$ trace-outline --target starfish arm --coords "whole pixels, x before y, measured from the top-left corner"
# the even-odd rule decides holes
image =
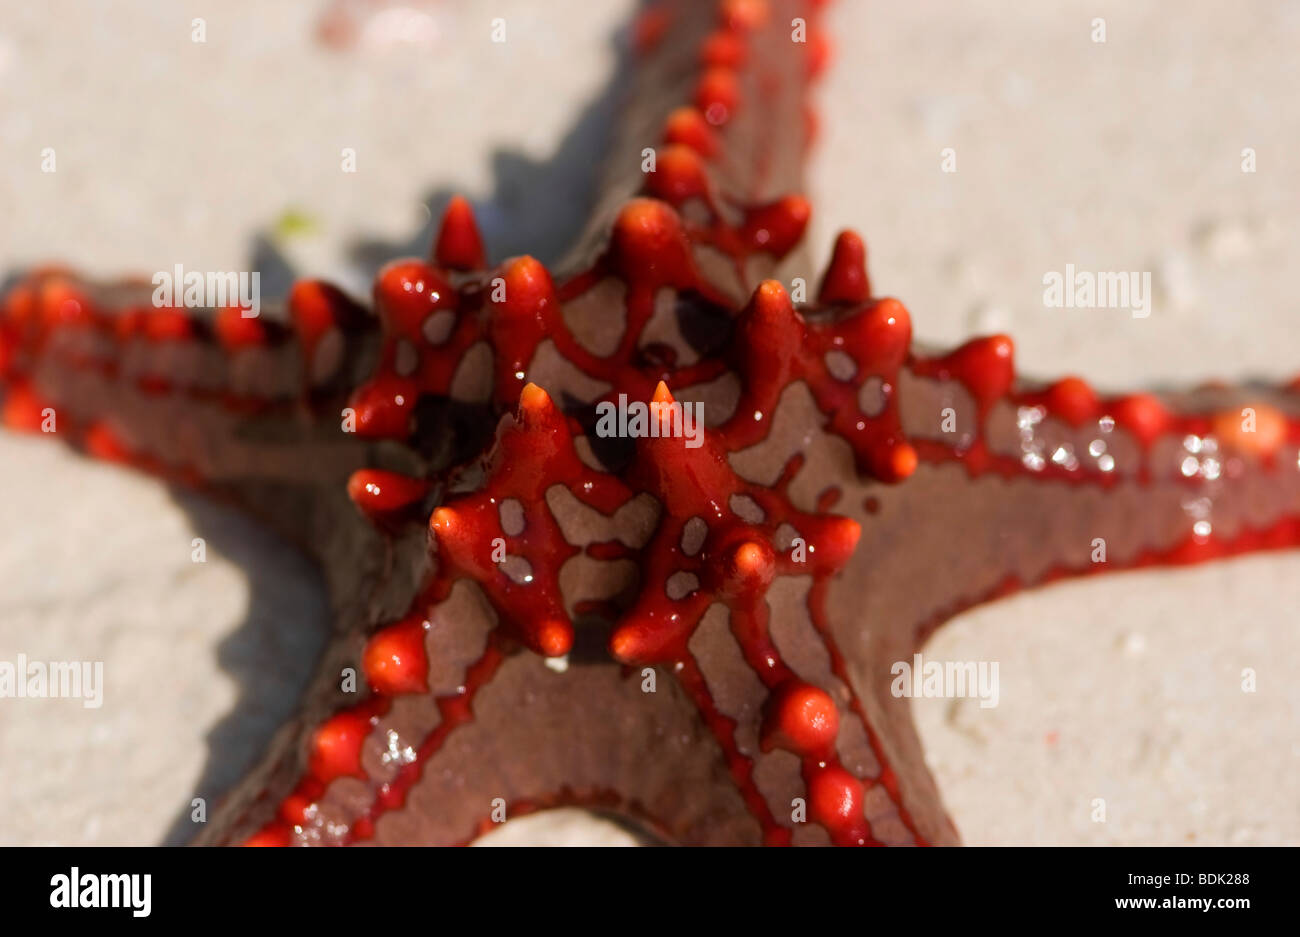
[[[777,204],[802,188],[805,159],[815,132],[815,116],[807,97],[810,85],[827,63],[829,46],[815,4],[800,0],[701,2],[697,0],[661,0],[646,7],[632,27],[635,62],[588,223],[559,270],[584,272],[602,249],[628,199],[643,193],[676,204],[700,198],[710,210],[737,220],[744,211]],[[756,269],[742,272],[746,294],[772,268],[767,256],[755,251]],[[715,260],[708,267],[729,282],[734,275]]]
[[[901,592],[917,596],[920,604],[907,616],[917,641],[955,612],[991,597],[1063,577],[1164,564],[1187,564],[1255,550],[1293,547],[1300,539],[1300,397],[1296,385],[1206,385],[1193,390],[1100,395],[1078,377],[1049,382],[1024,382],[1013,375],[1010,339],[996,336],[973,341],[945,356],[914,355],[900,377],[901,425],[920,452],[921,465],[905,487],[880,493],[879,515],[896,510],[916,527],[936,532],[916,547],[931,563],[914,562],[910,579],[929,576],[934,582]],[[896,567],[881,573],[895,583],[903,573]]]
[[[1186,564],[1254,550],[1293,547],[1300,542],[1300,399],[1293,387],[1206,387],[1193,392],[1099,397],[1074,377],[1047,384],[1015,380],[1009,339],[995,335],[941,356],[913,346],[902,366],[878,383],[868,377],[848,398],[849,422],[887,420],[892,404],[898,405],[898,429],[918,451],[919,462],[904,483],[891,485],[857,471],[854,448],[834,427],[845,424],[826,391],[807,379],[786,385],[770,410],[770,430],[759,443],[731,455],[732,465],[758,485],[780,488],[802,512],[832,511],[859,524],[862,536],[852,557],[816,602],[775,589],[768,592],[777,647],[805,678],[828,687],[835,676],[852,688],[872,738],[875,758],[901,795],[896,801],[925,840],[941,843],[955,838],[925,764],[910,712],[911,682],[898,680],[935,627],[975,604],[1064,577],[1163,564]],[[825,650],[814,636],[826,632]]]
[[[266,518],[297,542],[310,546],[316,532],[302,523],[313,515],[309,505],[320,491],[336,489],[372,457],[359,437],[341,432],[343,394],[373,362],[372,319],[334,287],[312,282],[297,283],[286,308],[267,308],[247,318],[239,307],[184,309],[153,305],[151,286],[133,282],[95,283],[58,271],[37,271],[19,280],[4,298],[0,314],[0,385],[3,389],[3,423],[12,430],[48,433],[98,458],[118,462],[221,495]]]

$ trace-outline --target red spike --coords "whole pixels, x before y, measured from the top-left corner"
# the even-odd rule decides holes
[[[299,280],[294,283],[289,296],[288,307],[294,329],[305,349],[310,352],[331,328],[338,326],[350,326],[364,316],[362,309],[341,290],[332,284],[318,280]]]
[[[879,473],[881,480],[891,484],[904,480],[912,475],[917,467],[919,459],[915,448],[909,443],[900,441],[895,443],[890,450],[887,467],[881,469]]]
[[[452,198],[444,212],[433,256],[439,266],[454,270],[471,271],[483,269],[486,265],[485,250],[472,208],[467,200],[458,195]]]
[[[775,575],[775,559],[771,547],[760,541],[749,540],[737,544],[728,551],[723,560],[722,587],[725,592],[736,597],[754,597],[764,592],[771,583]]]
[[[700,51],[700,61],[707,67],[719,67],[731,69],[739,69],[744,65],[748,56],[748,51],[745,40],[737,34],[725,30],[713,33],[706,40]]]
[[[574,636],[573,628],[567,621],[552,619],[525,626],[524,640],[533,650],[547,657],[558,657],[567,654],[572,648]]]
[[[553,401],[544,389],[538,385],[530,382],[522,390],[520,396],[520,412],[526,423],[531,416],[543,415],[548,416],[555,410]]]
[[[539,344],[555,331],[560,305],[549,273],[542,264],[533,258],[525,256],[509,261],[503,272],[504,295],[492,305],[492,313],[489,323],[490,335],[495,352],[494,379],[494,397],[502,406],[519,398],[529,364],[533,359]]]
[[[321,783],[327,784],[336,778],[344,776],[365,777],[361,764],[361,747],[371,728],[371,715],[367,710],[355,709],[336,714],[316,729],[313,737],[310,758],[310,772]]]
[[[508,434],[502,443],[506,450],[512,450],[517,446],[521,448],[527,447],[535,451],[544,445],[548,447],[552,444],[572,446],[572,437],[563,414],[548,393],[536,383],[528,383],[520,393],[517,415],[518,426],[533,436],[524,440],[519,434]]]
[[[818,570],[837,570],[843,567],[855,551],[861,536],[861,525],[851,518],[837,515],[830,515],[817,520],[819,529],[816,534],[814,544],[816,548],[812,560]],[[906,442],[895,446],[895,451],[904,448],[911,451],[913,461],[916,453]],[[914,463],[909,470],[904,464],[896,467],[907,470],[898,480],[911,474],[915,467]],[[906,457],[899,457],[900,462]]]
[[[33,389],[27,381],[12,383],[6,391],[0,411],[0,422],[6,427],[15,431],[36,433],[41,430],[44,419],[43,412],[49,405]]]
[[[825,30],[818,28],[810,28],[807,37],[808,54],[807,59],[807,74],[810,80],[816,79],[823,74],[833,58],[834,50],[833,44]]]
[[[387,334],[393,337],[401,337],[418,344],[427,344],[422,335],[422,329],[429,316],[440,310],[455,310],[460,300],[455,290],[437,269],[419,260],[407,259],[392,262],[383,268],[376,278],[374,289],[375,308]]]
[[[887,370],[903,363],[911,343],[911,314],[903,304],[892,298],[885,298],[868,309],[862,316],[858,334],[866,346],[858,349],[862,351],[862,363],[872,370]]]
[[[349,497],[368,517],[375,518],[405,508],[422,500],[429,491],[428,481],[378,469],[363,469],[353,473],[346,484]]]
[[[637,438],[636,445],[640,456],[632,470],[648,488],[659,496],[671,516],[687,517],[712,511],[735,489],[735,477],[725,457],[709,434],[705,433],[700,446],[694,449],[683,445],[681,439],[662,435],[658,437],[642,436]],[[674,399],[661,381],[652,404],[659,406],[671,405]]]
[[[370,638],[363,653],[362,664],[367,681],[377,692],[389,696],[402,694],[427,692],[428,663],[425,642],[427,628],[423,616],[414,616],[383,628]]]
[[[675,402],[665,382],[661,380],[657,386],[649,406],[649,419],[651,423],[651,432],[661,439],[667,439],[672,437],[675,422],[673,405]]]
[[[1094,390],[1084,381],[1076,377],[1066,377],[1056,382],[1047,389],[1046,396],[1047,409],[1051,415],[1059,418],[1071,425],[1077,427],[1099,415],[1101,406],[1100,400]]]
[[[866,247],[860,236],[856,232],[845,230],[838,235],[833,249],[832,256],[819,289],[818,300],[823,303],[837,303],[858,304],[867,301],[870,296],[870,285],[866,265]]]
[[[1005,395],[1014,381],[1014,344],[1007,335],[996,335],[971,340],[944,357],[917,361],[917,373],[940,379],[956,379],[970,392],[983,413],[995,401]]]
[[[906,359],[912,336],[910,315],[905,306],[895,298],[883,298],[844,322],[848,349],[863,368],[874,373],[889,373]]]
[[[504,298],[493,306],[497,315],[503,315],[511,321],[534,318],[541,319],[558,305],[552,279],[545,266],[533,257],[526,255],[509,260],[502,271],[505,283]]]
[[[773,203],[752,208],[747,210],[741,236],[755,249],[764,251],[778,258],[784,257],[802,238],[811,215],[811,207],[807,199],[799,195],[789,195]]]
[[[634,21],[632,32],[632,45],[638,55],[648,55],[659,45],[672,22],[672,11],[661,6],[649,6]]]
[[[279,814],[280,820],[293,826],[302,826],[308,822],[308,811],[319,797],[322,786],[313,779],[307,778],[291,793],[280,803]]]
[[[806,325],[794,308],[789,296],[781,283],[775,280],[765,280],[756,287],[749,304],[742,313],[743,344],[748,356],[762,362],[762,368],[770,367],[773,360],[788,361],[805,343]],[[777,378],[776,383],[784,383],[784,378]]]
[[[1213,433],[1226,447],[1261,457],[1272,456],[1285,441],[1287,433],[1287,418],[1281,411],[1271,406],[1256,402],[1248,405],[1253,412],[1253,429],[1247,429],[1244,424],[1246,418],[1241,407],[1220,412],[1214,416],[1212,421]]]
[[[702,159],[694,149],[681,144],[674,144],[666,147],[657,155],[656,171],[647,175],[647,188],[651,195],[675,205],[692,198],[707,196],[708,180]]]
[[[503,450],[511,455],[529,453],[558,453],[564,450],[570,457],[572,453],[572,434],[563,413],[544,389],[536,384],[530,382],[521,390],[516,418],[518,428],[523,432],[508,432],[500,439]],[[535,455],[531,461],[541,464],[548,460],[541,455]],[[502,466],[507,472],[513,470],[514,466]],[[557,466],[549,465],[548,469],[554,471]]]
[[[611,654],[617,661],[627,664],[661,663],[677,655],[682,638],[682,629],[657,619],[638,619],[621,622],[611,634],[608,647]]]
[[[500,483],[520,496],[540,495],[546,484],[546,479],[553,476],[561,459],[568,464],[574,460],[572,435],[564,415],[542,388],[534,384],[527,384],[519,394],[519,404],[513,426],[507,425],[498,433],[497,444],[489,459],[490,470]]]
[[[693,286],[697,280],[688,242],[677,214],[669,205],[659,200],[639,198],[630,200],[619,213],[614,225],[611,244],[614,261],[625,282],[650,288],[669,286],[681,289]]]
[[[863,792],[861,782],[842,768],[832,765],[812,771],[808,779],[809,817],[824,826],[838,844],[849,844],[865,838],[868,832],[863,814]]]
[[[805,322],[798,314],[780,281],[766,280],[759,284],[741,315],[737,339],[743,373],[752,380],[760,380],[782,387],[788,382],[792,365],[801,348],[805,347],[807,330]]]
[[[225,307],[218,311],[214,320],[214,331],[219,341],[227,351],[232,352],[247,348],[264,346],[266,342],[266,330],[257,317],[244,316],[243,310],[237,307]]]
[[[190,338],[192,334],[192,324],[188,316],[181,310],[169,307],[164,307],[149,311],[143,319],[144,336],[150,341],[161,342],[182,341]]]
[[[770,10],[767,0],[725,0],[719,12],[720,21],[728,29],[739,31],[750,31],[762,28],[768,21]]]
[[[740,88],[736,73],[729,68],[714,67],[706,70],[697,83],[694,98],[694,103],[709,124],[716,127],[726,124],[734,115],[740,103]]]
[[[688,106],[679,108],[670,114],[665,124],[664,142],[671,144],[682,144],[690,147],[707,159],[713,158],[719,150],[719,144],[715,133],[699,110],[693,107]]]
[[[418,387],[414,381],[392,375],[381,374],[357,389],[350,399],[349,405],[355,412],[355,432],[363,438],[405,438],[411,431],[411,423],[419,393]]]
[[[839,713],[830,695],[820,688],[804,682],[792,679],[783,684],[770,696],[765,705],[765,717],[761,735],[761,748],[766,752],[778,747],[803,756],[821,755],[829,751],[836,741],[839,729]]]
[[[795,311],[792,302],[780,280],[768,279],[759,283],[755,289],[746,313],[767,328],[781,329],[789,323],[798,323],[800,318]]]
[[[54,277],[41,284],[39,298],[40,316],[45,328],[90,323],[92,316],[92,306],[86,294],[69,280],[61,277]]]
[[[84,450],[93,457],[103,461],[121,464],[129,463],[131,456],[129,450],[116,433],[104,421],[97,421],[87,428],[83,441]]]
[[[1114,402],[1109,409],[1117,424],[1137,438],[1144,446],[1148,446],[1165,431],[1170,421],[1170,415],[1162,403],[1151,394],[1139,393],[1124,397]]]
[[[440,506],[431,513],[429,520],[429,529],[433,542],[440,552],[455,552],[463,536],[464,530],[458,519],[456,511],[446,506]]]

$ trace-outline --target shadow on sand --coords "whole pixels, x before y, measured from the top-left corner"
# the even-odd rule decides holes
[[[310,680],[329,631],[322,574],[296,548],[212,500],[178,489],[173,493],[211,549],[229,558],[246,572],[250,586],[249,608],[242,624],[217,648],[218,662],[238,683],[239,693],[235,708],[207,733],[207,759],[192,796],[206,799],[209,816],[218,799],[254,765],[278,728],[291,714]],[[585,107],[550,159],[538,162],[512,150],[497,151],[492,160],[494,185],[491,195],[473,204],[491,261],[528,252],[550,266],[555,263],[578,235],[593,201],[592,167],[600,164],[627,76],[625,66],[605,90]],[[350,245],[349,255],[367,279],[395,257],[428,256],[438,220],[455,191],[441,186],[424,199],[431,220],[407,239],[395,242],[359,240]],[[251,247],[253,268],[261,271],[263,292],[269,297],[285,296],[296,275],[268,234],[258,234]],[[180,807],[162,842],[170,846],[188,843],[197,833],[188,801]],[[267,685],[267,659],[276,661],[274,683]],[[621,50],[626,44],[622,32],[611,39]]]

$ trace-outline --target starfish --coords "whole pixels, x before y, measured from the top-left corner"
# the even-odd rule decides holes
[[[1038,383],[1017,377],[1008,336],[981,337],[943,353],[913,343],[907,308],[872,293],[863,240],[843,231],[820,278],[797,276],[810,205],[794,191],[815,125],[804,96],[829,56],[816,5],[792,0],[660,1],[635,24],[638,70],[607,178],[587,230],[556,275],[527,255],[490,266],[468,202],[451,201],[429,258],[394,260],[375,279],[371,309],[323,281],[298,281],[281,309],[156,307],[142,282],[92,283],[64,270],[35,270],[6,294],[0,316],[3,423],[27,431],[57,419],[58,435],[92,454],[195,486],[261,518],[315,556],[326,574],[335,623],[315,680],[260,764],[224,799],[198,839],[204,844],[447,844],[468,842],[508,816],[574,804],[622,816],[663,840],[691,844],[955,844],[896,675],[940,623],[978,603],[1056,579],[1161,563],[1188,563],[1300,543],[1300,383],[1102,397],[1078,377]]]

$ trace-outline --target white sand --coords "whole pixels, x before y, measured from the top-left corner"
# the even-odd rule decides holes
[[[1300,259],[1295,57],[1300,3],[1259,5],[1246,23],[1207,3],[1133,5],[1091,0],[1026,8],[1005,3],[842,4],[833,15],[841,56],[822,93],[825,132],[812,180],[820,258],[838,226],[856,225],[868,239],[876,288],[905,299],[921,338],[949,343],[981,330],[1011,330],[1026,372],[1083,374],[1106,386],[1292,374],[1297,360],[1290,272]],[[0,267],[59,259],[99,274],[244,267],[253,237],[295,206],[313,216],[318,232],[285,245],[304,271],[365,281],[347,249],[358,236],[400,245],[428,232],[424,198],[460,189],[485,206],[485,234],[497,253],[521,251],[544,231],[571,231],[599,148],[602,112],[569,142],[558,178],[545,166],[615,67],[610,37],[631,3],[432,3],[432,45],[334,57],[310,40],[316,4],[243,0],[94,4],[0,0]],[[92,711],[70,701],[0,701],[0,843],[148,843],[181,836],[194,790],[225,782],[289,705],[303,674],[272,665],[287,659],[308,662],[324,608],[309,568],[273,540],[191,497],[178,503],[156,482],[73,457],[46,442],[0,435],[0,656],[105,660],[105,705]],[[1300,558],[1288,553],[1189,571],[1145,573],[1053,588],[975,611],[946,627],[926,650],[933,657],[1000,661],[1001,705],[918,701],[916,713],[945,801],[968,842],[1299,842],[1300,656],[1292,610],[1300,606]],[[1153,315],[1043,309],[1041,276],[1068,263],[1092,269],[1155,270],[1160,288]],[[600,842],[621,832],[569,818],[534,822],[515,837]],[[214,728],[228,754],[201,783]],[[489,17],[507,18],[508,43],[488,42]],[[190,43],[191,17],[207,18],[208,43]],[[340,173],[340,148],[356,148],[359,172]],[[190,562],[192,537],[208,538],[208,563]],[[1257,148],[1258,173],[1240,173],[1240,150]],[[55,147],[58,173],[40,174],[40,150]],[[1091,19],[1107,18],[1108,43],[1090,42]],[[958,172],[940,173],[940,149],[955,148]],[[1240,692],[1243,667],[1258,671],[1259,692]],[[1093,798],[1106,799],[1107,822],[1091,822]],[[250,700],[230,671],[256,676]]]

